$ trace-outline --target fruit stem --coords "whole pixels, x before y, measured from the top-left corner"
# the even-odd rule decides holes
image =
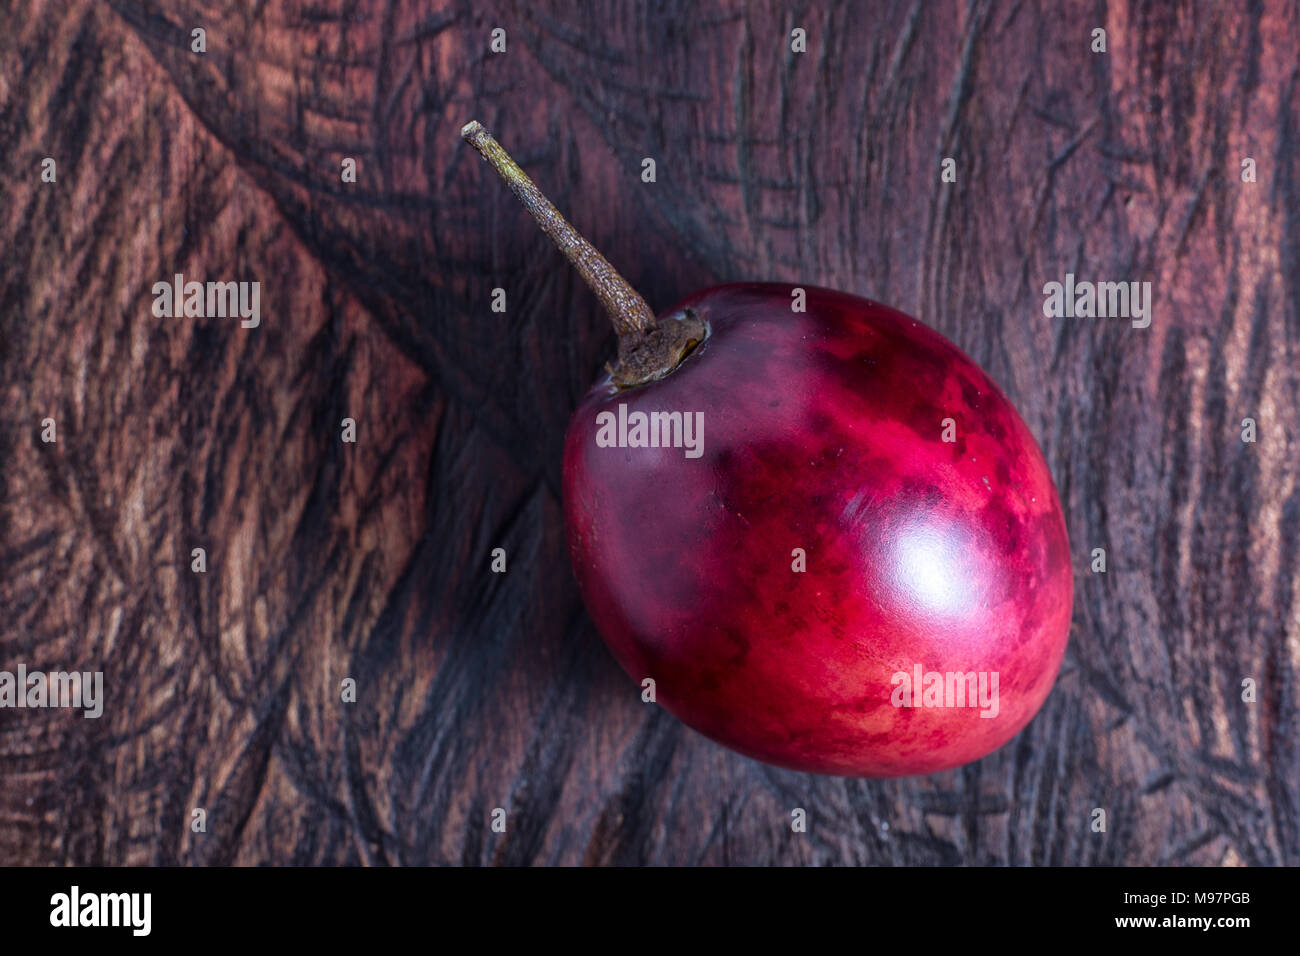
[[[656,318],[647,303],[611,265],[564,217],[514,161],[493,136],[477,121],[471,121],[462,128],[461,136],[482,155],[508,185],[522,204],[573,265],[603,304],[620,338],[650,331],[656,327]]]

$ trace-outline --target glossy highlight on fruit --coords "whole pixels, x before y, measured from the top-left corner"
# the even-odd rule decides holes
[[[709,336],[669,377],[634,389],[617,389],[606,376],[594,386],[571,420],[564,458],[564,505],[573,566],[591,616],[619,662],[634,679],[654,678],[657,701],[692,728],[741,753],[781,766],[829,774],[881,777],[930,773],[981,758],[1011,739],[1037,712],[1051,689],[1066,647],[1072,604],[1072,573],[1065,526],[1053,482],[1035,441],[1011,404],[978,366],[938,333],[889,307],[834,291],[807,288],[807,312],[792,312],[790,285],[735,284],[695,293],[666,316],[692,311],[708,324]],[[596,443],[597,415],[623,404],[641,411],[703,412],[703,454],[691,460],[678,448],[609,448]],[[980,707],[896,707],[897,673],[913,674],[918,663],[926,673],[997,673],[997,715],[982,718]],[[806,553],[806,571],[794,571],[796,548]],[[952,419],[951,442],[943,441],[944,419]]]

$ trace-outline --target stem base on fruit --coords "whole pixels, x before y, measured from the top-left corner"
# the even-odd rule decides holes
[[[652,382],[671,374],[689,354],[707,339],[709,332],[707,323],[694,310],[688,309],[681,313],[660,318],[653,327],[628,334],[620,334],[617,364],[609,368],[612,380],[619,388],[632,388]]]

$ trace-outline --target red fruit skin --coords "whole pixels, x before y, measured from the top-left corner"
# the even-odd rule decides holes
[[[711,336],[667,379],[619,393],[607,376],[595,384],[571,419],[564,454],[564,506],[572,562],[587,608],[616,659],[634,680],[655,679],[657,701],[685,723],[735,751],[786,768],[845,776],[890,777],[931,773],[979,759],[1014,737],[1039,710],[1052,686],[1067,645],[1074,591],[1065,522],[1050,474],[1032,435],[1010,402],[975,363],[933,329],[881,304],[830,290],[806,287],[806,313],[792,313],[791,285],[735,284],[706,289],[680,302],[708,320]],[[703,456],[688,459],[681,448],[598,448],[596,416],[622,403],[631,411],[704,412]],[[924,671],[998,673],[998,713],[982,718],[978,707],[895,707],[893,674]],[[956,421],[956,442],[940,440],[946,417]],[[806,572],[792,571],[794,548],[806,550]]]

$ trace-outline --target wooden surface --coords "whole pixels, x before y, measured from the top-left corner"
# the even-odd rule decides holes
[[[0,863],[1300,864],[1300,47],[1297,4],[1034,3],[626,5],[582,15],[566,3],[4,1],[0,6],[0,668],[104,669],[107,703],[99,721],[64,711],[0,711]],[[614,342],[596,301],[457,133],[478,117],[658,310],[716,280],[767,279],[824,285],[874,297],[921,317],[959,344],[1000,382],[1040,441],[1062,494],[1076,560],[1074,624],[1063,672],[1042,713],[1014,742],[977,764],[921,780],[849,781],[774,770],[721,750],[641,699],[592,630],[568,568],[557,490],[562,429]],[[1151,280],[1157,301],[1149,330],[1118,320],[1045,319],[1041,287],[1070,271],[1087,280]],[[174,275],[262,282],[262,323],[153,317],[151,285]],[[508,549],[508,574],[489,573],[491,548]],[[808,53],[789,53],[791,27],[808,30]],[[494,26],[509,31],[505,55],[487,53]],[[1108,573],[1088,571],[1093,547],[1108,549]],[[1108,29],[1108,53],[1089,52],[1093,27]],[[207,548],[208,573],[190,572],[191,548]],[[57,184],[39,182],[44,156],[57,158]],[[192,27],[206,28],[208,53],[190,52]],[[938,182],[944,156],[956,158],[957,183]],[[509,810],[504,836],[487,826],[494,807]],[[1259,442],[1240,441],[1242,418],[1259,421]],[[192,808],[207,809],[208,833],[190,832]],[[339,182],[346,156],[358,159],[358,183]],[[641,158],[656,158],[657,183],[640,182]],[[344,677],[358,681],[357,703],[339,703]],[[1258,183],[1240,182],[1242,158],[1257,160]],[[808,810],[808,833],[790,832],[794,807]],[[508,313],[489,310],[495,286],[508,290]],[[357,444],[340,442],[342,418],[357,420]],[[39,439],[44,417],[57,419],[57,445]],[[1107,833],[1090,831],[1094,807],[1107,809]],[[1242,679],[1258,682],[1258,701],[1241,701]]]

